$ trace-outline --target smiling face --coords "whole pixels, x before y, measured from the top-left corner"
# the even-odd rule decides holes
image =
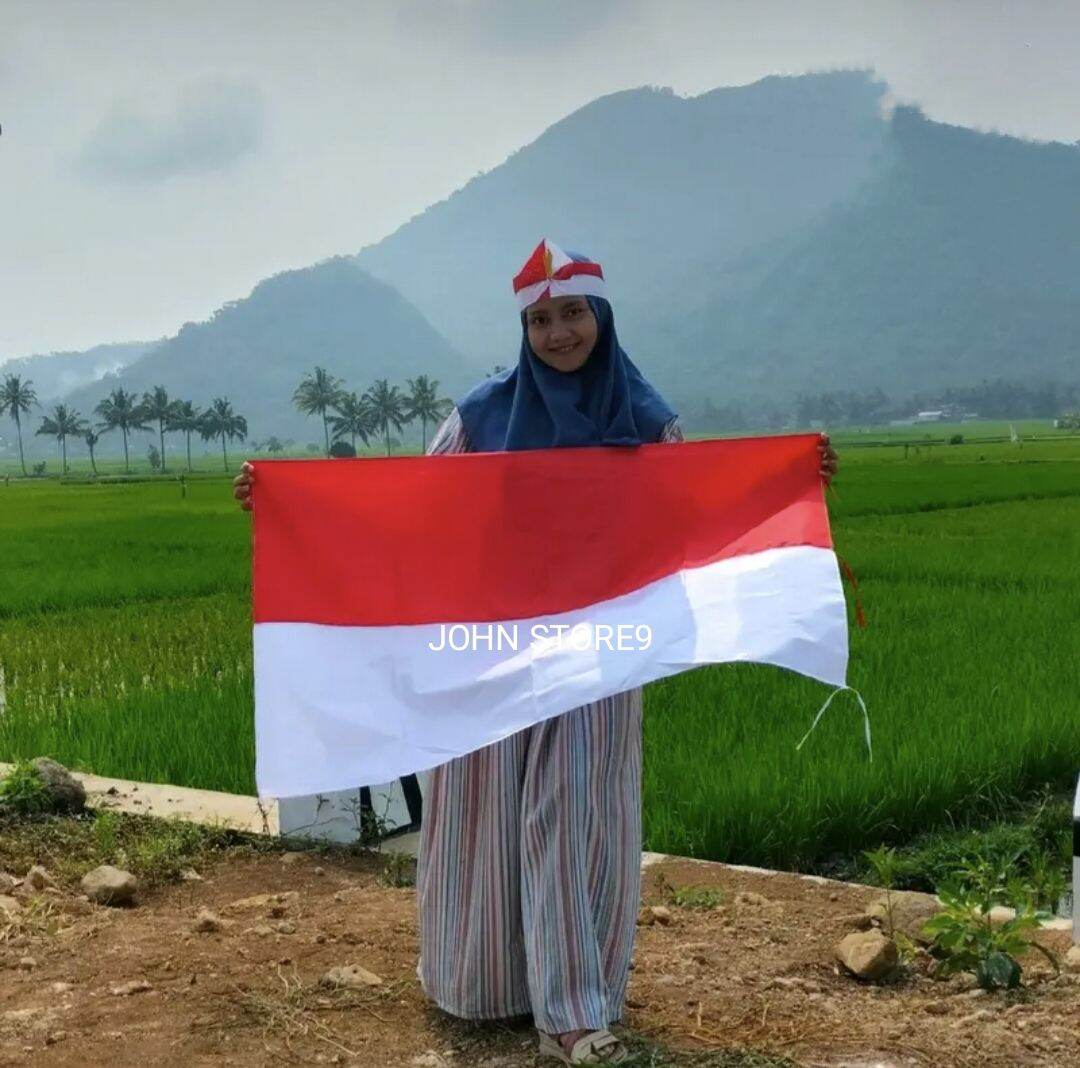
[[[596,342],[598,334],[598,322],[584,296],[546,297],[529,306],[525,313],[528,339],[533,352],[541,361],[556,370],[567,373],[580,369],[586,362]]]

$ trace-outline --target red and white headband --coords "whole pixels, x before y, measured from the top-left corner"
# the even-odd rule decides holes
[[[581,296],[590,295],[606,299],[606,289],[601,265],[595,262],[574,260],[549,240],[545,239],[539,243],[512,282],[519,309],[523,310],[544,297]]]

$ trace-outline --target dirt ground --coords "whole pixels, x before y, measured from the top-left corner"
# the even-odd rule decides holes
[[[203,878],[147,894],[134,909],[87,906],[65,891],[45,894],[0,931],[0,1065],[133,1066],[320,1064],[391,1066],[528,1066],[537,1062],[528,1021],[478,1027],[453,1021],[426,1005],[415,975],[418,942],[414,890],[380,885],[381,858],[285,854],[226,859],[202,871]],[[899,982],[881,986],[860,983],[838,971],[831,950],[878,891],[746,872],[682,861],[664,861],[644,873],[644,901],[670,908],[670,919],[640,927],[626,1023],[630,1033],[648,1039],[641,1063],[681,1065],[924,1066],[939,1068],[1066,1068],[1080,1064],[1080,975],[1054,976],[1049,964],[1035,955],[1024,961],[1027,990],[1010,996],[978,993],[964,977],[944,982],[930,980],[921,961]],[[381,978],[380,984],[350,990],[319,985],[327,970],[357,964]],[[723,901],[714,909],[673,906],[672,887],[720,887]],[[192,929],[200,908],[210,908],[225,924],[217,932]],[[1067,932],[1045,932],[1040,939],[1063,955],[1069,943]]]

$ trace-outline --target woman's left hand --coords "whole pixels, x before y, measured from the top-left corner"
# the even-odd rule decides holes
[[[819,473],[824,483],[828,485],[836,474],[838,469],[838,459],[837,454],[830,444],[830,440],[828,434],[822,433],[818,448],[820,459],[820,466]]]

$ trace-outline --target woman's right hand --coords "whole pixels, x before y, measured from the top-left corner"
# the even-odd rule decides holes
[[[254,468],[250,462],[245,461],[240,469],[240,473],[233,481],[234,488],[233,493],[234,497],[241,502],[240,506],[243,510],[251,511],[253,506],[253,499],[252,492],[254,484]]]

